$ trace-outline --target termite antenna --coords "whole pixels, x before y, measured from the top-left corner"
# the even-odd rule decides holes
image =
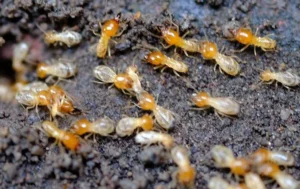
[[[136,60],[139,56],[139,54],[136,54],[134,58],[133,57],[132,65],[134,65],[135,67],[136,63],[135,65],[136,61]]]
[[[46,36],[46,31],[41,28],[41,26],[36,23],[35,24],[40,31],[42,31]]]
[[[186,79],[188,78],[183,78],[183,81],[186,83],[187,87],[191,88],[192,89],[197,93],[198,91],[195,86],[194,87],[190,80]]]
[[[144,30],[142,31],[144,31],[150,35],[156,38],[160,38],[161,40],[162,37],[154,34],[146,29]],[[161,31],[160,27],[162,26],[156,26],[156,29],[159,31]]]
[[[208,37],[206,33],[205,29],[203,30],[205,37],[205,38],[208,43],[208,40],[209,42]]]

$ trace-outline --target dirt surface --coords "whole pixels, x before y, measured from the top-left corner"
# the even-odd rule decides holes
[[[175,139],[176,143],[184,145],[190,149],[192,164],[197,168],[196,188],[207,188],[207,179],[215,175],[229,176],[228,170],[214,168],[209,151],[213,145],[223,144],[231,148],[236,156],[244,156],[260,147],[291,151],[296,159],[296,166],[284,169],[300,181],[300,152],[299,148],[300,126],[300,88],[287,89],[280,85],[262,85],[253,91],[252,86],[258,83],[260,69],[273,68],[277,70],[284,64],[288,67],[300,71],[300,3],[295,0],[274,0],[270,1],[242,0],[200,0],[152,1],[123,0],[95,1],[75,0],[69,1],[33,0],[1,0],[0,35],[5,41],[0,50],[1,66],[1,76],[13,80],[13,72],[11,68],[11,59],[12,45],[23,40],[31,43],[30,59],[34,62],[57,58],[74,59],[79,68],[78,75],[73,78],[71,82],[61,82],[60,85],[74,97],[78,108],[85,110],[86,115],[58,118],[60,128],[68,129],[73,121],[85,116],[91,120],[105,116],[117,121],[124,116],[136,116],[146,113],[135,107],[129,107],[136,101],[113,87],[109,89],[107,85],[93,83],[92,69],[98,65],[108,65],[122,72],[131,64],[135,56],[139,54],[136,64],[143,79],[142,85],[158,98],[158,104],[168,108],[181,116],[170,133]],[[54,141],[32,126],[41,122],[33,109],[26,118],[24,109],[16,103],[0,103],[0,168],[0,188],[157,188],[177,187],[172,182],[172,174],[177,168],[163,148],[155,146],[144,148],[136,144],[133,137],[120,138],[116,137],[96,137],[96,143],[91,138],[81,145],[85,146],[78,153],[61,152],[59,147],[52,145]],[[180,34],[191,31],[187,38],[205,39],[205,32],[209,40],[217,42],[219,49],[225,46],[225,53],[232,49],[239,49],[244,46],[225,40],[222,33],[230,21],[235,20],[252,28],[260,28],[259,35],[275,34],[273,38],[278,41],[278,50],[274,52],[264,52],[258,49],[258,60],[254,55],[252,46],[237,55],[246,64],[241,64],[242,74],[237,77],[231,77],[214,71],[214,62],[203,60],[199,54],[194,54],[198,59],[187,57],[179,50],[182,60],[189,65],[191,71],[179,78],[170,69],[162,73],[140,60],[148,50],[139,49],[133,50],[136,45],[144,41],[162,49],[158,39],[150,35],[146,30],[159,35],[156,27],[170,20],[166,10],[173,14],[174,22],[180,26]],[[93,54],[84,55],[92,44],[97,42],[98,37],[93,35],[89,28],[100,31],[97,23],[113,17],[120,11],[129,22],[121,38],[116,38],[118,45],[112,45],[112,58],[99,59]],[[199,90],[208,92],[215,96],[230,96],[241,103],[241,114],[235,119],[217,117],[213,110],[196,111],[191,109],[190,102],[191,95],[194,91],[193,87]],[[72,48],[47,46],[42,39],[42,32],[36,27],[35,23],[48,30],[54,29],[60,31],[67,27],[82,33],[84,41],[78,46]],[[36,72],[31,71],[26,75],[29,81],[37,80]],[[45,109],[40,108],[41,119],[45,120],[50,117]],[[132,21],[133,14],[140,10],[142,14],[141,20]],[[163,51],[171,56],[174,48]],[[267,188],[273,187],[275,183],[270,183]]]

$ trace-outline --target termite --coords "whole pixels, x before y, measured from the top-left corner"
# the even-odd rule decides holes
[[[300,79],[299,75],[296,74],[289,70],[282,72],[273,72],[270,70],[264,70],[260,75],[261,80],[270,84],[276,81],[283,84],[286,87],[293,87],[299,85],[300,85]]]
[[[51,106],[51,113],[52,117],[54,117],[58,115],[62,117],[66,114],[67,114],[71,113],[78,109],[74,108],[73,102],[70,96],[60,87],[56,85],[54,85],[49,87],[48,92],[49,93],[51,94],[53,100]]]
[[[94,68],[93,72],[94,76],[95,77],[99,80],[104,83],[113,83],[117,88],[122,90],[126,90],[130,91],[132,89],[133,85],[133,81],[131,77],[127,74],[126,73],[122,73],[116,74],[110,67],[101,65]]]
[[[38,81],[37,81],[24,85],[21,84],[20,88],[21,86],[20,90],[30,90],[36,93],[37,93],[43,90],[48,90],[49,87],[48,86],[46,83]]]
[[[122,33],[121,31],[118,35],[117,33],[119,29],[121,15],[119,12],[115,18],[110,20],[106,21],[102,27],[102,31],[101,35],[99,34],[97,34],[93,31],[94,34],[98,36],[101,36],[98,43],[96,49],[96,53],[99,58],[104,58],[108,50],[108,56],[111,56],[110,51],[109,42],[112,37],[116,37],[121,35]],[[100,23],[99,24],[101,27]]]
[[[266,36],[264,37],[257,37],[257,34],[258,30],[256,30],[256,34],[255,32],[254,36],[251,30],[252,29],[240,27],[242,28],[236,29],[231,31],[233,35],[233,39],[237,41],[242,44],[246,45],[245,47],[240,50],[240,52],[244,51],[245,49],[251,45],[255,46],[254,47],[254,51],[256,57],[256,47],[260,47],[262,50],[267,51],[274,51],[276,47],[276,41]]]
[[[22,90],[16,94],[16,99],[19,103],[23,105],[28,106],[27,110],[38,106],[47,106],[51,105],[51,99],[52,99],[50,94],[46,91],[41,91],[37,93],[34,92],[30,90]]]
[[[76,74],[78,70],[76,65],[70,62],[66,61],[59,60],[55,62],[57,63],[51,64],[39,63],[37,67],[37,73],[38,77],[43,79],[47,77],[49,75],[64,79],[72,77]]]
[[[48,87],[47,85],[41,82],[34,82],[25,86],[18,92],[17,92],[15,97],[18,102],[22,105],[29,106],[25,109],[29,110],[28,109],[36,108],[37,113],[38,111],[37,106],[46,106],[49,108],[52,102],[52,98],[51,94],[47,91]]]
[[[149,63],[155,66],[155,70],[157,68],[163,68],[162,71],[167,67],[172,68],[175,72],[183,73],[187,73],[188,71],[188,66],[183,62],[176,60],[165,55],[162,52],[158,51],[153,51],[145,56],[144,59],[145,60]]]
[[[71,131],[78,135],[83,135],[87,133],[98,134],[103,136],[107,136],[113,132],[114,132],[115,126],[115,124],[111,119],[107,118],[101,118],[91,122],[86,119],[81,119],[77,120],[73,125],[72,124]]]
[[[127,117],[120,120],[117,125],[116,129],[116,133],[121,137],[129,136],[133,133],[135,129],[139,128],[139,127],[146,131],[149,131],[153,129],[153,121],[152,117],[147,114],[146,114],[139,118]]]
[[[166,48],[173,46],[180,47],[182,50],[183,48],[184,53],[188,56],[187,52],[199,52],[199,42],[196,40],[186,40],[183,38],[179,36],[179,30],[177,25],[177,31],[173,30],[172,28],[162,27],[161,28],[162,37],[164,40],[168,45]]]
[[[14,92],[11,86],[9,85],[11,84],[5,83],[0,83],[0,101],[7,102],[11,101],[12,100],[14,96]]]
[[[172,136],[168,134],[156,132],[154,131],[143,131],[139,133],[135,136],[135,142],[144,145],[150,145],[155,143],[159,143],[163,145],[166,149],[171,149],[174,145],[174,140]]]
[[[192,100],[195,105],[201,108],[213,107],[219,114],[227,116],[237,116],[240,111],[240,105],[235,101],[231,98],[227,97],[212,97],[206,92],[199,92],[196,94],[195,92],[192,96]]]
[[[27,43],[23,42],[21,42],[14,47],[13,52],[12,63],[13,69],[17,72],[22,72],[26,71],[26,67],[23,64],[23,60],[24,62],[29,52],[29,45]]]
[[[214,177],[210,179],[208,183],[208,188],[211,189],[252,189],[252,188],[248,188],[245,184],[230,184],[222,178],[220,177]],[[254,188],[255,189],[260,189],[258,188]]]
[[[28,83],[24,81],[16,81],[12,86],[12,90],[16,93],[23,89]]]
[[[132,86],[132,90],[135,94],[139,94],[143,92],[144,90],[141,85],[140,78],[137,72],[137,67],[133,65],[131,66],[129,66],[126,70],[126,72],[130,78],[131,78],[133,82]]]
[[[211,151],[213,159],[214,159],[217,167],[225,168],[229,168],[234,175],[245,175],[250,171],[251,165],[250,167],[250,163],[247,159],[243,158],[235,158],[233,154],[232,150],[224,146],[220,145],[217,145],[213,147]]]
[[[277,181],[281,188],[286,189],[298,189],[300,185],[300,183],[296,180],[290,175],[281,171],[279,167],[279,166],[272,162],[266,162],[257,166],[257,171],[260,175],[273,178],[273,179]]]
[[[220,72],[224,71],[226,73],[229,75],[234,76],[238,75],[238,74],[240,71],[240,66],[238,62],[231,56],[227,56],[219,52],[217,46],[214,42],[207,41],[203,41],[201,43],[200,42],[199,51],[204,59],[210,60],[214,60],[216,61],[216,65],[219,65]]]
[[[245,181],[246,185],[248,188],[249,189],[266,189],[266,188],[263,181],[262,180],[259,175],[258,175],[254,173],[250,172],[245,175]]]
[[[59,32],[53,31],[55,30],[45,32],[40,26],[36,24],[39,29],[44,33],[44,40],[46,44],[54,44],[59,43],[61,46],[63,43],[65,44],[69,47],[71,47],[77,45],[81,42],[82,38],[82,35],[79,33],[74,31],[68,30],[63,31],[58,33]]]
[[[261,163],[270,161],[275,163],[279,165],[287,166],[291,166],[295,164],[295,160],[292,154],[284,152],[278,151],[271,151],[267,149],[263,148],[261,148],[259,149],[250,155],[250,157],[251,161],[255,164],[261,164]]]
[[[189,153],[187,149],[185,147],[181,146],[176,146],[171,150],[171,154],[173,161],[177,164],[179,168],[177,174],[177,175],[179,182],[184,184],[188,186],[193,186],[196,174],[196,172],[195,168],[191,165],[190,160],[188,155]]]
[[[169,129],[173,128],[173,124],[175,120],[174,114],[173,112],[162,107],[156,104],[154,97],[149,93],[145,91],[141,92],[143,93],[137,94],[137,97],[139,104],[138,104],[141,109],[145,110],[149,110],[153,111],[153,112],[155,119],[159,125],[165,129]]]
[[[63,143],[67,148],[73,151],[74,151],[78,148],[80,144],[79,140],[73,133],[59,129],[55,123],[48,121],[44,121],[42,124],[42,128],[49,136],[54,138],[58,141]]]

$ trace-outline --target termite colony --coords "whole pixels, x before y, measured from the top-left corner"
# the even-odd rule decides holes
[[[114,71],[111,67],[102,65],[96,66],[90,73],[97,79],[96,83],[108,84],[113,85],[125,94],[130,95],[137,106],[146,113],[139,117],[125,117],[116,122],[107,117],[90,120],[84,118],[78,119],[70,125],[69,131],[60,129],[56,118],[83,112],[75,104],[75,100],[70,94],[57,84],[61,80],[69,79],[76,76],[78,69],[74,60],[59,59],[39,62],[36,66],[37,77],[45,82],[37,81],[28,83],[24,76],[28,70],[24,63],[30,51],[30,46],[23,41],[15,46],[13,51],[12,66],[16,73],[16,82],[14,86],[0,85],[0,100],[7,101],[11,99],[4,97],[15,95],[15,100],[24,107],[27,114],[29,109],[35,109],[37,114],[40,107],[44,106],[49,112],[51,120],[42,122],[40,128],[49,136],[60,142],[68,149],[74,152],[79,148],[82,135],[86,139],[92,135],[110,136],[115,132],[117,136],[124,138],[135,134],[134,138],[136,143],[147,146],[154,144],[162,145],[172,158],[173,162],[177,165],[176,178],[180,184],[193,188],[196,175],[196,169],[191,163],[188,149],[181,145],[177,145],[174,138],[167,132],[173,128],[178,117],[174,112],[157,104],[156,100],[152,94],[146,90],[142,84],[137,65],[128,66],[126,70],[119,72]],[[296,189],[299,183],[289,175],[281,171],[278,166],[293,166],[295,161],[291,154],[261,149],[245,158],[235,158],[231,150],[223,146],[215,146],[212,150],[212,155],[218,168],[229,168],[232,174],[244,177],[243,183],[232,185],[220,177],[215,177],[209,180],[208,185],[209,189],[230,189],[234,188],[255,189],[265,189],[264,184],[259,175],[272,178],[284,189]],[[186,55],[199,53],[204,60],[213,60],[219,68],[220,72],[233,77],[238,76],[241,71],[237,56],[231,55],[226,55],[219,51],[216,43],[207,39],[202,41],[194,39],[188,40],[180,36],[178,25],[176,30],[168,26],[160,26],[161,38],[167,43],[168,47],[174,46],[181,49]],[[217,114],[231,117],[240,115],[240,104],[232,98],[226,97],[214,97],[206,92],[202,91],[191,95],[192,103],[201,109],[213,107]],[[98,43],[89,52],[102,59],[111,56],[110,44],[114,37],[121,36],[126,27],[121,30],[122,20],[121,14],[117,14],[114,18],[108,20],[102,25],[100,21],[101,35],[92,30],[94,34],[100,37]],[[188,74],[190,68],[182,61],[168,56],[156,47],[142,59],[163,71],[167,68],[173,69],[174,73],[181,78],[180,74]],[[265,51],[271,51],[276,49],[276,41],[268,37],[258,37],[252,33],[250,29],[241,27],[231,31],[230,38],[246,45],[244,49],[253,44],[256,56],[256,46]],[[44,35],[44,42],[49,45],[64,45],[69,48],[80,44],[82,37],[80,33],[70,30],[65,30],[61,32],[51,31],[44,31],[41,26],[37,25]],[[289,70],[282,72],[276,72],[269,70],[264,70],[260,76],[261,82],[271,83],[275,81],[281,83],[286,87],[292,87],[300,84],[300,77],[296,74]],[[52,85],[45,84],[51,79],[58,80]],[[146,48],[152,48],[145,44]],[[135,19],[140,16],[136,14]]]
[[[280,151],[271,151],[265,148],[261,148],[252,153],[247,157],[235,157],[231,149],[226,147],[222,145],[215,145],[211,150],[211,154],[215,162],[215,166],[219,168],[225,168],[229,169],[232,174],[237,177],[244,177],[242,178],[236,179],[240,181],[233,184],[229,184],[226,180],[219,176],[214,177],[209,179],[209,183],[208,185],[209,189],[222,189],[220,188],[229,189],[266,189],[265,183],[263,180],[264,177],[268,177],[275,180],[282,189],[299,189],[300,183],[287,173],[279,168],[279,166],[294,166],[296,162],[292,154],[286,152]]]

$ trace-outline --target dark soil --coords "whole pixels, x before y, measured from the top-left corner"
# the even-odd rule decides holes
[[[5,41],[0,50],[1,66],[1,76],[10,78],[13,82],[13,72],[10,68],[12,45],[23,40],[31,43],[30,59],[34,62],[58,58],[74,59],[79,68],[79,74],[70,82],[61,82],[60,85],[77,99],[77,107],[84,110],[87,114],[79,116],[68,116],[58,119],[60,128],[67,129],[73,121],[85,116],[90,119],[107,116],[116,121],[124,115],[131,116],[142,115],[144,112],[135,107],[129,108],[135,100],[114,88],[93,83],[92,69],[98,65],[109,65],[119,71],[125,70],[127,66],[132,64],[135,56],[139,55],[135,62],[143,79],[142,83],[146,90],[158,97],[158,104],[170,109],[181,116],[170,133],[175,139],[176,143],[187,146],[191,152],[191,160],[197,169],[196,188],[207,188],[207,179],[215,175],[229,176],[228,170],[214,168],[209,152],[212,146],[218,144],[223,144],[231,148],[237,156],[245,156],[260,147],[291,151],[296,159],[296,166],[284,169],[300,181],[300,152],[299,147],[300,133],[300,88],[287,89],[280,85],[262,85],[253,91],[252,86],[258,83],[260,69],[273,68],[277,70],[284,64],[288,67],[300,71],[300,3],[296,0],[275,0],[271,1],[241,0],[200,0],[152,1],[125,0],[93,1],[82,0],[62,1],[38,0],[1,0],[0,34]],[[32,126],[41,122],[33,109],[26,118],[24,109],[17,102],[10,104],[0,102],[0,168],[0,188],[161,188],[172,187],[172,173],[177,169],[164,150],[160,147],[144,148],[135,144],[134,137],[121,138],[96,136],[96,143],[90,138],[77,153],[62,152],[58,146],[51,146],[54,141]],[[157,26],[169,21],[168,11],[173,14],[174,22],[180,26],[180,34],[191,31],[187,38],[205,39],[205,33],[211,41],[215,41],[220,49],[225,46],[225,53],[232,49],[241,49],[242,45],[226,40],[222,33],[230,21],[236,20],[242,25],[249,25],[254,30],[259,27],[259,35],[273,34],[278,43],[278,50],[274,52],[264,52],[258,49],[258,60],[254,55],[252,46],[237,55],[246,64],[241,64],[242,74],[237,77],[231,77],[214,71],[214,62],[202,60],[199,54],[194,54],[198,59],[188,58],[179,50],[183,61],[190,66],[189,74],[179,77],[169,70],[162,73],[140,60],[148,50],[132,49],[139,43],[145,41],[161,49],[159,39],[149,35],[146,30],[158,35]],[[130,22],[122,37],[116,39],[119,43],[112,47],[112,58],[99,59],[94,55],[85,55],[89,47],[99,39],[87,29],[92,28],[100,32],[97,24],[115,16],[119,11]],[[210,92],[214,96],[232,96],[241,103],[241,114],[235,119],[224,117],[220,118],[211,110],[198,111],[192,110],[189,101],[194,91],[193,87],[198,90]],[[82,33],[84,40],[79,46],[72,48],[47,46],[42,39],[42,32],[35,26],[36,22],[47,30],[54,29],[60,32],[64,28],[71,28]],[[142,19],[135,22],[131,19],[138,10],[142,13]],[[43,120],[49,119],[48,112],[40,107],[40,115]],[[28,81],[38,80],[34,71],[27,73]],[[165,53],[171,56],[173,52],[172,48]],[[271,183],[269,189],[275,184]]]

